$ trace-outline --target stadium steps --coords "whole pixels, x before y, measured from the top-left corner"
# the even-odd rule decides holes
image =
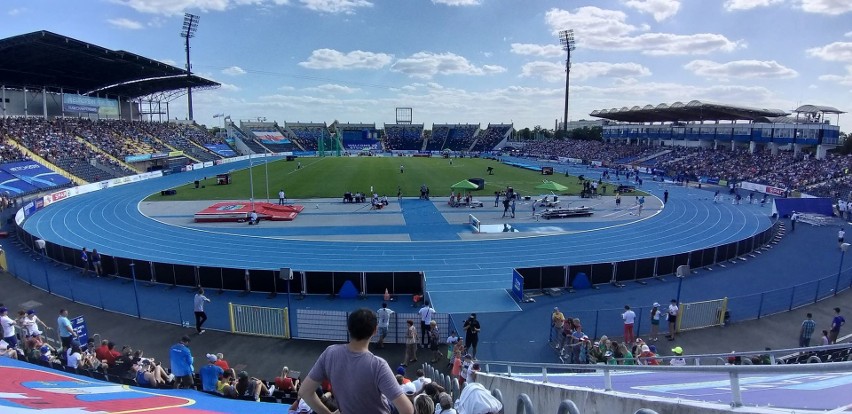
[[[150,138],[156,142],[166,147],[170,152],[174,151],[178,151],[183,152],[184,156],[192,161],[196,163],[202,161],[192,155],[191,156],[192,152],[184,148],[176,146],[157,137],[150,134],[146,134]]]
[[[77,141],[82,143],[97,153],[102,155],[116,162],[126,168],[141,174],[143,171],[139,169],[134,167],[123,160],[119,159],[108,153],[86,139],[76,135],[74,136]]]
[[[673,151],[669,150],[666,150],[658,153],[653,154],[649,156],[643,157],[636,160],[634,160],[630,163],[636,164],[640,164],[647,161],[655,159],[655,158],[663,156]]]
[[[81,184],[90,182],[67,171],[48,161],[44,158],[29,149],[12,138],[7,138],[6,143],[16,148],[32,160],[37,162],[48,168],[73,181]]]

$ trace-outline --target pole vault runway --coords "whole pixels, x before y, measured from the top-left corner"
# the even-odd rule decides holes
[[[278,269],[285,266],[301,271],[423,271],[426,277],[426,287],[437,310],[449,313],[520,311],[510,294],[512,268],[600,263],[676,254],[745,239],[770,227],[769,209],[751,205],[714,204],[708,191],[669,186],[670,202],[663,207],[636,217],[602,221],[598,225],[578,224],[576,231],[541,234],[534,231],[535,226],[560,225],[565,221],[555,220],[545,223],[524,223],[518,236],[497,239],[475,234],[466,225],[448,222],[445,227],[418,223],[403,210],[401,217],[388,214],[395,237],[403,233],[405,241],[379,237],[365,238],[364,233],[377,232],[377,225],[361,226],[348,223],[344,231],[332,225],[282,227],[279,233],[266,226],[199,226],[183,218],[182,212],[162,211],[160,217],[140,211],[140,206],[148,195],[205,177],[247,167],[247,161],[231,163],[110,188],[70,198],[50,205],[27,219],[23,228],[36,236],[72,248],[96,248],[102,253],[136,260],[165,262],[177,264],[245,269]],[[643,189],[662,199],[663,185],[647,181]],[[633,204],[632,197],[625,197],[622,205],[625,210]],[[339,233],[353,234],[352,240],[339,240]],[[322,241],[323,231],[335,234]],[[602,217],[616,213],[606,211],[595,214]],[[599,174],[584,168],[575,173],[589,173]],[[443,230],[430,233],[429,225]],[[402,200],[404,206],[419,200]],[[357,222],[360,216],[353,214],[351,220]]]

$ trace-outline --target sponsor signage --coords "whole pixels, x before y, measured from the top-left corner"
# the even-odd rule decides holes
[[[134,155],[126,156],[124,161],[130,163],[148,161],[151,159],[151,154],[142,154],[138,155]]]
[[[745,190],[755,191],[767,194],[778,196],[784,196],[787,190],[783,188],[775,187],[767,185],[748,182],[742,182],[740,185],[741,188]]]
[[[524,284],[524,279],[522,275],[516,270],[518,269],[513,269],[512,292],[515,297],[519,302],[523,302],[524,298],[523,288]]]
[[[75,113],[96,113],[100,116],[105,117],[118,117],[119,113],[117,100],[94,97],[72,94],[63,94],[63,111]]]
[[[82,350],[83,348],[84,350],[88,341],[88,334],[87,325],[85,320],[83,316],[78,316],[71,319],[72,328],[77,336],[77,340],[80,342]]]

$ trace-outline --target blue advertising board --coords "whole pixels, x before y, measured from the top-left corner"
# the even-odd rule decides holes
[[[519,302],[523,302],[524,298],[524,277],[516,270],[518,269],[513,269],[512,292],[515,297]]]
[[[85,320],[83,316],[78,316],[71,319],[71,324],[73,329],[77,336],[77,338],[81,345],[81,348],[85,350],[86,345],[88,341],[88,335],[87,326]]]
[[[219,155],[226,157],[233,157],[237,155],[236,152],[231,149],[228,145],[222,144],[205,144],[205,147]]]
[[[0,165],[0,190],[8,191],[12,194],[22,194],[69,184],[71,180],[53,171],[34,161],[28,160],[26,161],[11,162]]]

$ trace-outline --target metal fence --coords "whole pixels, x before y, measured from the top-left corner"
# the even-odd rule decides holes
[[[680,308],[677,331],[681,331],[723,325],[727,306],[727,298],[721,299],[681,304]]]
[[[229,303],[229,315],[231,332],[241,334],[289,339],[290,338],[289,321],[289,308],[277,308]]]

